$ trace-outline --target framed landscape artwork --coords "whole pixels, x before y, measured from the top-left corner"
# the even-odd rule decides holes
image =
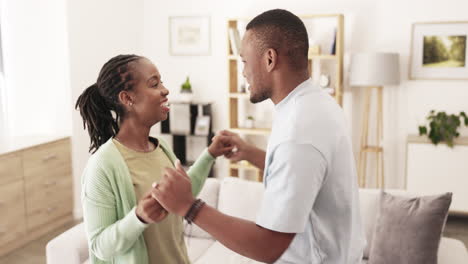
[[[464,80],[468,79],[467,48],[466,48],[468,32],[468,22],[433,22],[429,23],[413,23],[410,71],[410,79],[457,80]]]
[[[210,37],[210,16],[178,16],[176,17],[169,17],[169,50],[171,55],[209,55],[211,42]]]

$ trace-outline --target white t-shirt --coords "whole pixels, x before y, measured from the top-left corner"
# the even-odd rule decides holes
[[[297,86],[286,98],[275,106],[275,116],[266,154],[264,177],[265,194],[256,223],[264,228],[285,233],[296,233],[295,237],[288,248],[276,263],[281,264],[291,263],[304,264],[348,264],[361,263],[365,240],[361,222],[356,172],[351,142],[342,110],[332,97],[313,84],[310,79]]]

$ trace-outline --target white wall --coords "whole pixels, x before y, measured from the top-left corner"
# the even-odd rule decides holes
[[[405,159],[405,141],[408,134],[417,132],[417,127],[431,109],[445,110],[451,112],[468,111],[468,90],[466,81],[408,81],[408,65],[410,52],[411,30],[412,23],[428,21],[468,21],[468,2],[463,0],[431,1],[416,0],[410,1],[401,0],[387,1],[363,0],[294,1],[266,0],[251,1],[247,0],[231,1],[208,0],[204,1],[164,1],[144,0],[144,53],[158,66],[169,89],[176,93],[186,74],[190,74],[197,98],[214,101],[215,129],[227,128],[227,46],[226,19],[236,17],[252,17],[271,8],[285,8],[297,14],[342,13],[345,15],[345,50],[347,54],[365,51],[369,52],[378,51],[396,52],[400,53],[402,83],[397,87],[386,87],[384,95],[385,173],[388,187],[403,187]],[[207,14],[211,16],[212,34],[212,48],[210,56],[188,56],[182,57],[170,56],[168,52],[168,17],[175,15],[201,15]],[[350,119],[355,147],[357,149],[359,137],[361,109],[361,91],[346,87],[345,108]]]
[[[83,90],[96,82],[100,70],[104,63],[112,57],[119,54],[140,53],[142,49],[143,19],[143,2],[132,0],[82,0],[78,1],[70,0],[67,4],[70,62],[70,76],[72,91],[71,96],[73,106]],[[73,168],[75,192],[75,217],[80,218],[82,214],[80,198],[80,180],[81,174],[88,158],[89,138],[87,132],[83,130],[82,121],[78,111],[73,110],[72,116],[73,124],[72,152],[73,158]]]
[[[60,0],[46,0],[42,1],[28,0],[4,0],[2,10],[2,36],[4,52],[4,60],[6,79],[6,114],[8,118],[8,131],[10,136],[28,136],[40,134],[49,135],[68,136],[71,132],[70,107],[70,95],[68,69],[68,59],[65,2]]]

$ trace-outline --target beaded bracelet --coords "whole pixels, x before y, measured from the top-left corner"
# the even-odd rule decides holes
[[[192,205],[185,216],[184,217],[186,221],[190,224],[192,224],[195,218],[199,212],[201,208],[205,205],[205,202],[200,199],[197,199]]]

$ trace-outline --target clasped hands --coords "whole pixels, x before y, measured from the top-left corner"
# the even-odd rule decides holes
[[[182,167],[178,159],[175,164],[175,168],[166,168],[161,180],[157,183],[153,183],[153,186],[139,202],[136,211],[138,218],[148,224],[162,221],[166,218],[169,212],[184,217],[195,200],[192,193],[191,179]],[[208,152],[215,158],[223,155],[233,161],[238,161],[244,159],[247,152],[247,148],[245,143],[237,134],[226,131],[221,131],[213,138],[212,142],[208,148]]]

